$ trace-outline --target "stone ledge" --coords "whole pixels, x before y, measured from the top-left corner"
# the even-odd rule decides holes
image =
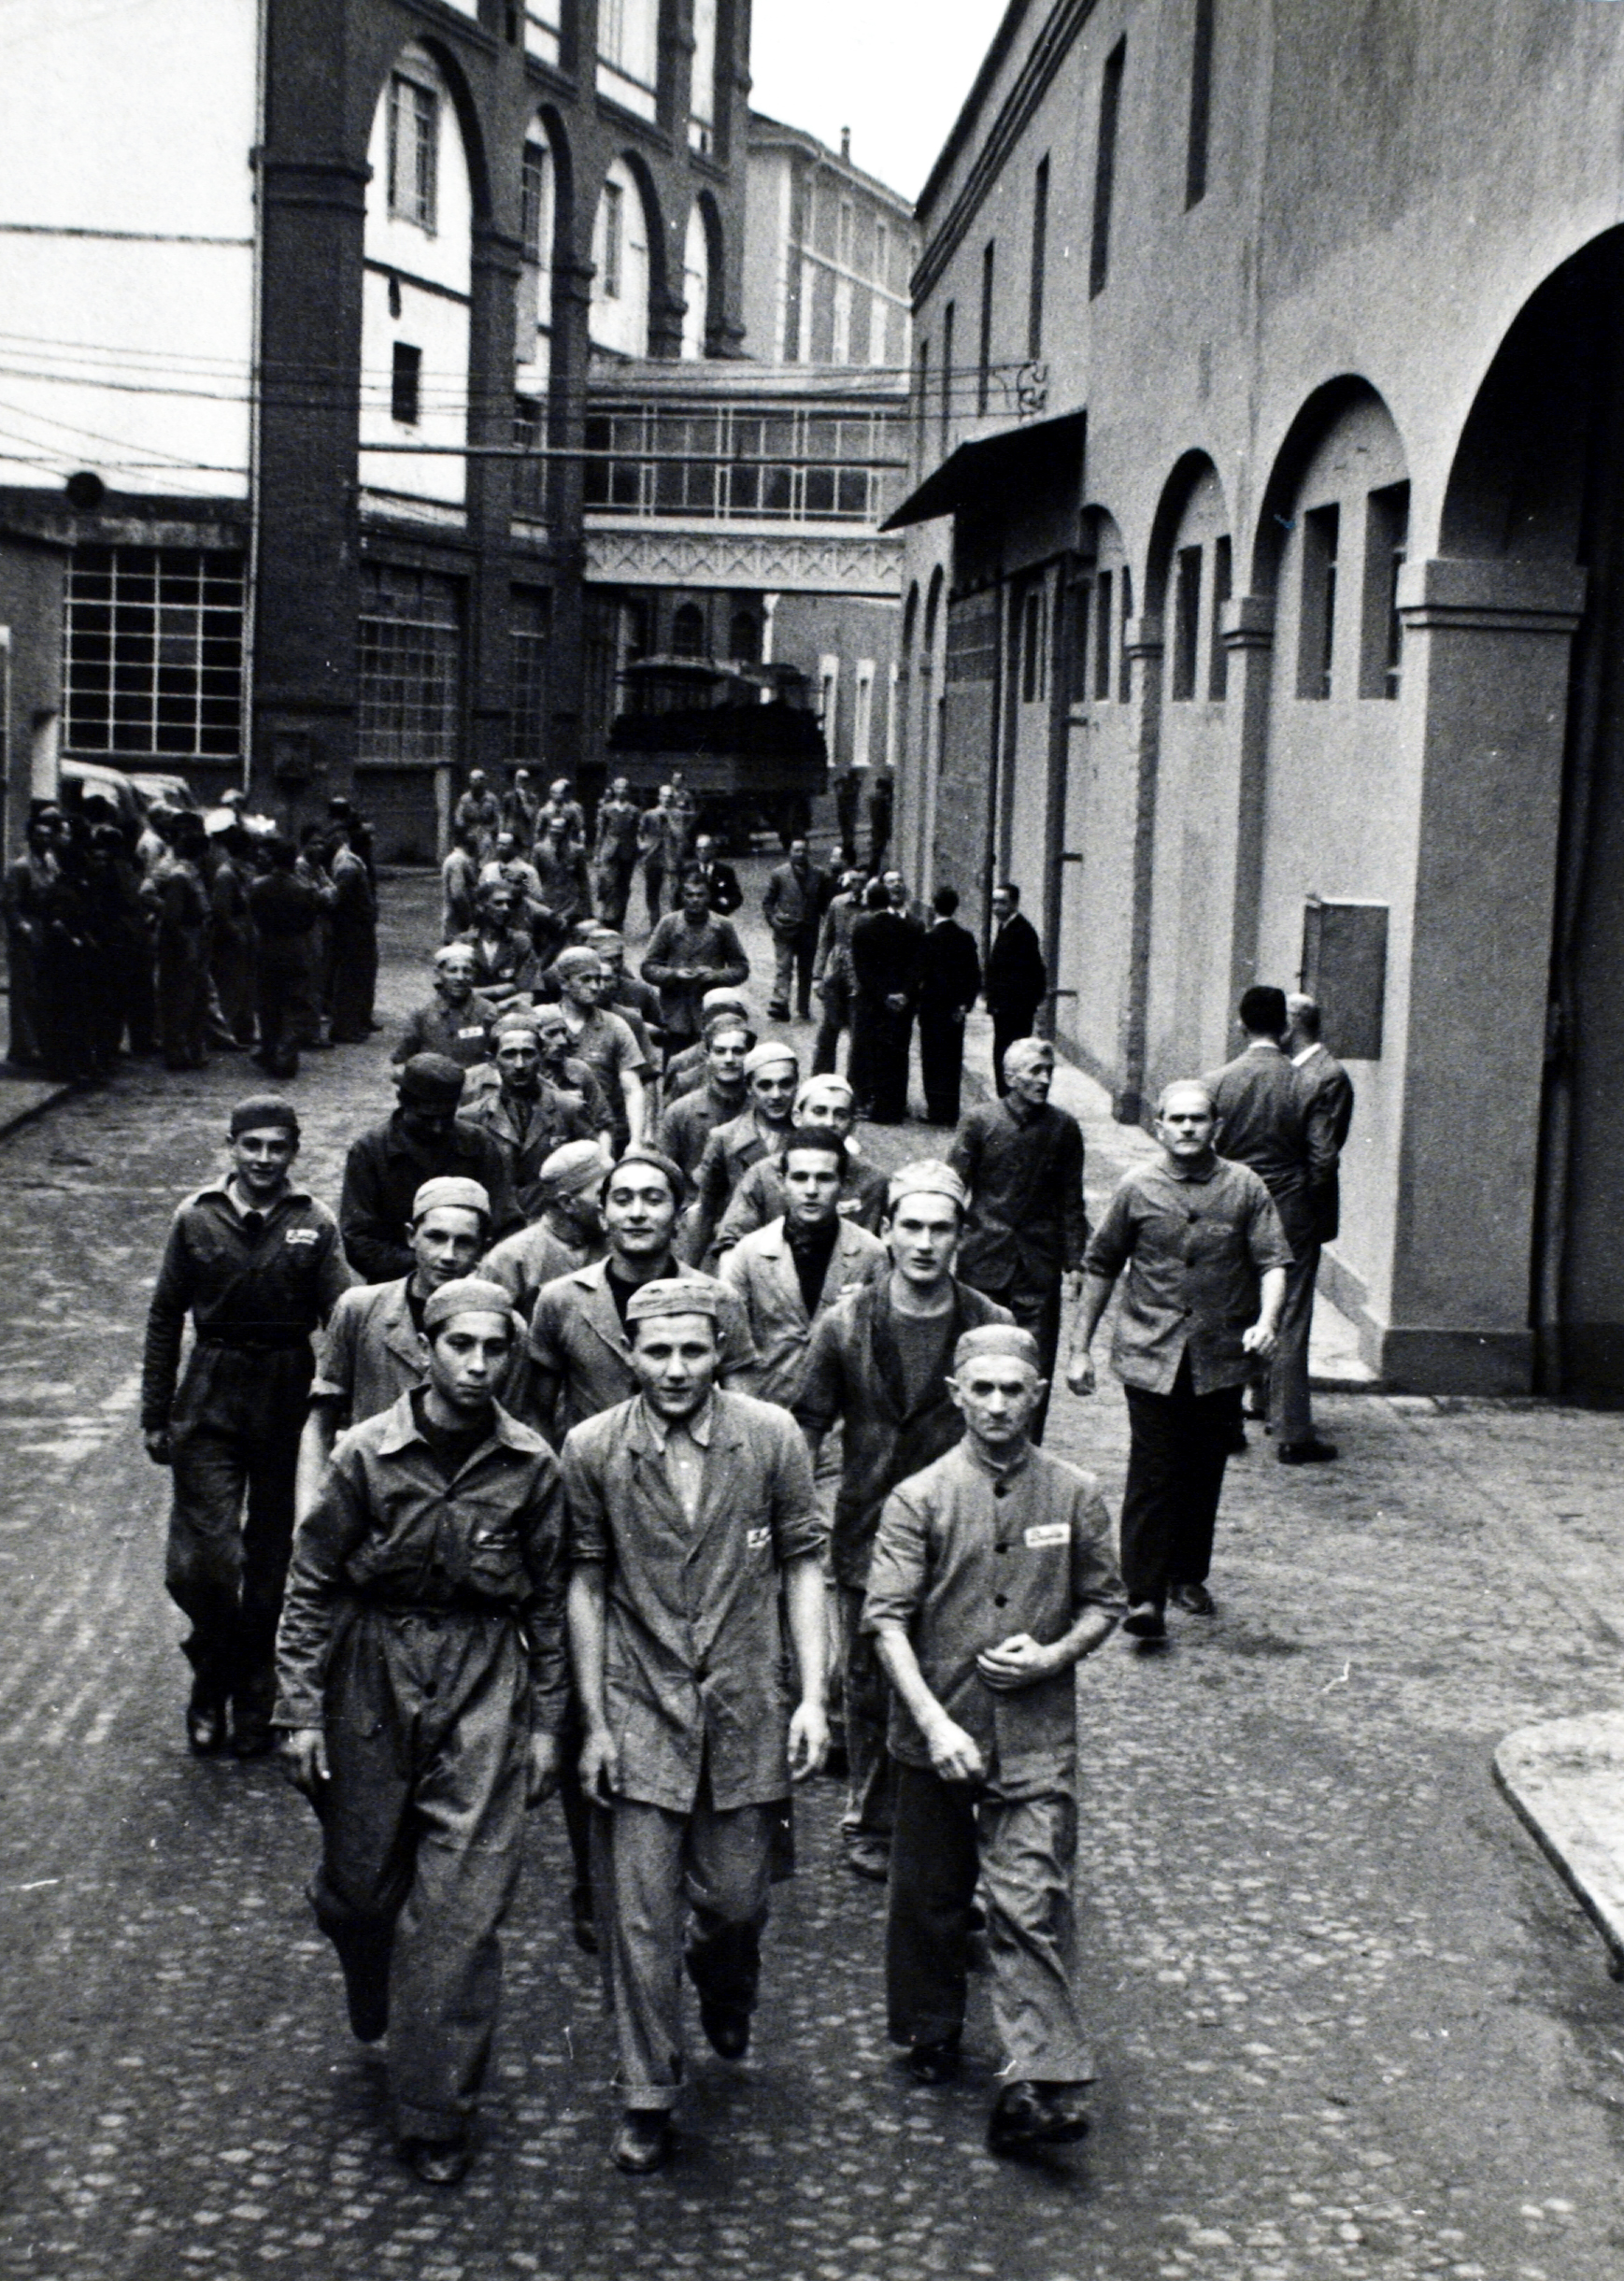
[[[1503,1740],[1493,1755],[1494,1775],[1512,1806],[1596,1926],[1609,1950],[1612,1976],[1624,1979],[1624,1712],[1613,1710],[1517,1729]]]

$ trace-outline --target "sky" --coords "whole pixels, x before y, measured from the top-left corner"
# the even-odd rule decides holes
[[[753,0],[751,107],[780,121],[807,130],[838,150],[842,127],[851,128],[853,162],[910,199],[917,197],[967,95],[1007,0]]]

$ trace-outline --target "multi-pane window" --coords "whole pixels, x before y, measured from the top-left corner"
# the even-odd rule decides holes
[[[525,0],[525,46],[527,52],[556,67],[562,61],[563,0]]]
[[[82,755],[107,754],[127,758],[235,758],[242,749],[243,567],[240,556],[195,550],[123,547],[82,547],[75,550],[66,596],[64,670],[66,750]]]
[[[513,707],[511,734],[512,758],[528,765],[545,762],[547,755],[548,665],[551,623],[551,594],[545,589],[515,588],[511,591],[510,621]]]
[[[1180,549],[1175,558],[1174,615],[1170,696],[1174,702],[1189,702],[1196,697],[1199,652],[1203,549],[1197,544]]]
[[[438,98],[435,91],[399,72],[392,79],[389,121],[389,203],[392,215],[410,221],[432,233],[436,225],[438,117]]]
[[[545,520],[548,509],[548,463],[541,455],[545,440],[545,409],[540,398],[517,393],[514,405],[513,443],[520,452],[529,455],[514,463],[514,514],[532,522]]]
[[[1132,574],[1125,564],[1120,573],[1119,638],[1118,655],[1118,692],[1119,701],[1126,705],[1132,698],[1132,659],[1129,644],[1133,614],[1133,598]]]
[[[658,58],[658,0],[599,0],[597,92],[650,121],[657,116]]]
[[[526,260],[543,266],[548,262],[551,248],[550,149],[545,141],[527,140],[521,157],[521,200],[520,233]]]
[[[1301,699],[1325,700],[1332,696],[1334,658],[1340,513],[1339,506],[1332,504],[1311,510],[1302,518],[1303,552],[1298,655],[1297,693]]]
[[[717,0],[694,0],[692,21],[693,48],[691,80],[689,135],[690,148],[708,155],[714,149],[716,114],[717,30]]]
[[[901,459],[902,416],[725,408],[703,411],[634,406],[588,416],[585,503],[589,508],[649,517],[876,523],[893,496],[891,462]]]
[[[367,562],[361,564],[361,602],[358,627],[358,761],[372,763],[453,763],[457,758],[461,692],[462,627],[461,590],[456,581],[430,573]]]
[[[415,426],[420,422],[421,397],[421,350],[418,347],[397,340],[392,344],[392,362],[391,415],[395,421]]]
[[[956,309],[956,304],[950,301],[946,304],[943,313],[940,411],[940,448],[946,453],[949,445],[953,406],[953,352]]]
[[[887,222],[879,219],[876,223],[874,244],[873,274],[876,283],[883,289],[890,289],[890,232]]]

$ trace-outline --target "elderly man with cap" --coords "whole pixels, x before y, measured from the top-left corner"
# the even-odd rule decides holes
[[[638,834],[643,813],[630,796],[629,780],[617,777],[597,808],[593,861],[598,906],[606,923],[617,930],[624,926],[633,878],[638,858]]]
[[[679,1247],[684,1258],[696,1264],[709,1264],[719,1221],[747,1170],[754,1164],[780,1152],[791,1127],[791,1111],[799,1083],[799,1064],[793,1048],[779,1040],[764,1040],[748,1050],[744,1062],[748,1105],[738,1116],[716,1127],[708,1136],[694,1176],[694,1191]]]
[[[520,1333],[502,1287],[470,1277],[443,1284],[423,1305],[427,1380],[343,1437],[298,1531],[279,1641],[277,1718],[291,1776],[317,1808],[323,1844],[310,1899],[343,1968],[350,2026],[363,2044],[390,2035],[389,2074],[401,2152],[425,2183],[451,2186],[463,2175],[496,2021],[501,1973],[500,1930],[520,1878],[525,1812],[554,1787],[566,1700],[562,1504],[557,1462],[541,1439],[506,1413],[495,1398]]]
[[[799,1390],[804,1361],[815,1322],[853,1285],[867,1278],[887,1254],[878,1236],[839,1212],[846,1161],[843,1141],[831,1128],[793,1127],[773,1166],[784,1197],[783,1210],[770,1222],[746,1234],[723,1254],[718,1276],[743,1304],[759,1361],[748,1390],[761,1399],[789,1405]]]
[[[605,1250],[600,1197],[613,1162],[600,1141],[573,1140],[558,1148],[541,1163],[538,1176],[539,1217],[529,1226],[503,1239],[485,1257],[480,1273],[507,1288],[516,1311],[527,1324],[542,1286],[602,1258]]]
[[[751,1032],[751,1045],[756,1042],[753,1013],[743,991],[734,986],[722,986],[705,991],[701,1001],[700,1034],[693,1043],[672,1054],[666,1062],[662,1081],[663,1101],[669,1105],[707,1081],[706,1033],[710,1024],[724,1013]]]
[[[1046,1040],[1028,1037],[1011,1044],[1004,1053],[1004,1097],[969,1108],[947,1156],[967,1185],[971,1204],[958,1267],[965,1281],[1008,1306],[1013,1318],[1036,1337],[1045,1389],[1031,1422],[1032,1438],[1041,1443],[1059,1343],[1063,1289],[1075,1302],[1081,1290],[1083,1256],[1089,1234],[1083,1190],[1084,1143],[1078,1121],[1048,1100],[1057,1057]]]
[[[842,1143],[843,1178],[836,1208],[841,1216],[877,1234],[884,1219],[888,1200],[887,1176],[862,1159],[851,1135],[855,1119],[855,1096],[847,1079],[833,1075],[809,1077],[797,1090],[791,1113],[793,1127],[829,1132]],[[748,1234],[782,1216],[786,1205],[779,1158],[768,1154],[747,1169],[719,1221],[716,1238],[719,1255]]]
[[[463,1120],[494,1138],[506,1156],[520,1210],[529,1220],[543,1208],[538,1178],[543,1161],[568,1142],[595,1142],[597,1129],[583,1094],[557,1087],[544,1074],[536,1015],[513,1010],[497,1018],[490,1033],[499,1088],[482,1094],[463,1112]]]
[[[1183,1081],[1165,1087],[1156,1112],[1160,1156],[1132,1168],[1118,1186],[1086,1254],[1084,1294],[1075,1325],[1067,1382],[1078,1395],[1095,1390],[1091,1340],[1119,1276],[1127,1276],[1111,1357],[1127,1396],[1131,1438],[1120,1524],[1121,1567],[1130,1607],[1123,1630],[1139,1639],[1161,1639],[1168,1598],[1191,1614],[1211,1615],[1215,1607],[1206,1583],[1227,1458],[1239,1425],[1243,1387],[1274,1351],[1291,1254],[1275,1205],[1259,1174],[1215,1153],[1215,1103],[1204,1081]]]
[[[448,1175],[473,1180],[484,1189],[491,1202],[491,1235],[499,1237],[522,1224],[505,1152],[491,1135],[458,1117],[465,1081],[463,1069],[448,1057],[426,1052],[412,1057],[397,1074],[398,1105],[391,1117],[359,1135],[348,1150],[338,1213],[346,1257],[363,1281],[388,1284],[414,1272],[416,1262],[407,1238],[415,1196],[424,1181]]]
[[[976,1329],[957,1341],[948,1391],[964,1422],[963,1440],[890,1495],[876,1537],[862,1621],[894,1690],[888,1743],[898,1775],[887,1929],[888,2014],[891,2039],[907,2046],[915,2079],[938,2084],[957,2072],[965,2008],[971,1910],[978,1883],[985,1898],[993,2021],[1003,2053],[988,2142],[998,2154],[1078,2139],[1087,2131],[1084,2093],[1094,2074],[1074,1998],[1074,1891],[1077,1804],[1076,1665],[1108,1637],[1122,1610],[1108,1516],[1095,1478],[1034,1448],[1029,1433],[1044,1387],[1036,1341],[1018,1326]]]
[[[220,1750],[230,1733],[238,1756],[257,1756],[270,1746],[274,1646],[294,1517],[295,1466],[313,1365],[310,1337],[349,1284],[334,1216],[291,1179],[300,1138],[297,1113],[282,1099],[254,1096],[235,1105],[229,1124],[230,1172],[188,1198],[175,1217],[148,1312],[140,1418],[148,1454],[174,1475],[164,1582],[192,1627],[183,1649],[194,1671],[186,1723],[191,1747],[201,1755]],[[188,1311],[196,1341],[177,1394],[180,1348]]]
[[[942,1455],[962,1437],[964,1417],[952,1399],[949,1378],[956,1344],[969,1331],[1010,1319],[1006,1310],[957,1279],[953,1271],[968,1198],[960,1176],[939,1160],[918,1160],[891,1177],[884,1234],[892,1267],[848,1291],[815,1326],[794,1412],[815,1452],[836,1423],[843,1424],[843,1460],[831,1545],[841,1631],[844,1711],[851,1788],[844,1821],[848,1865],[861,1876],[882,1880],[887,1875],[893,1815],[894,1775],[885,1744],[890,1700],[872,1640],[862,1630],[862,1601],[876,1529],[886,1499],[897,1485]]]
[[[310,1391],[310,1408],[300,1442],[296,1505],[300,1516],[310,1509],[320,1492],[326,1465],[341,1431],[389,1409],[403,1392],[420,1383],[426,1364],[421,1334],[425,1304],[434,1290],[473,1274],[488,1241],[491,1207],[488,1194],[475,1180],[450,1176],[430,1179],[419,1189],[413,1202],[409,1233],[415,1263],[412,1274],[393,1283],[355,1285],[342,1294],[327,1323]]]
[[[677,1162],[691,1180],[695,1176],[711,1133],[745,1112],[748,1102],[745,1076],[745,1060],[757,1043],[754,1033],[735,1015],[726,1011],[706,1018],[705,1083],[670,1102],[662,1119],[659,1135],[661,1148]]]
[[[440,948],[433,958],[434,998],[409,1014],[390,1060],[398,1066],[423,1051],[447,1056],[467,1071],[486,1061],[488,1049],[488,1016],[474,995],[477,959],[467,944],[452,943]]]
[[[668,1046],[692,1040],[701,1034],[703,996],[708,989],[741,985],[749,978],[749,962],[731,920],[711,913],[706,884],[696,873],[683,876],[678,908],[663,916],[655,927],[641,964],[642,977],[660,991]]]
[[[582,945],[564,949],[553,967],[560,991],[560,1007],[570,1033],[569,1053],[591,1068],[602,1087],[614,1118],[614,1146],[617,1151],[644,1138],[648,1115],[647,1083],[654,1075],[631,1028],[621,1016],[600,1004],[607,982],[606,970],[597,953]]]
[[[679,1988],[684,1963],[698,1993],[701,2028],[720,2057],[738,2060],[748,2047],[777,1830],[793,1780],[817,1772],[827,1751],[822,1533],[806,1451],[788,1414],[774,1405],[719,1390],[719,1288],[706,1277],[645,1282],[627,1307],[635,1395],[572,1431],[563,1450],[569,1532],[569,1626],[587,1732],[579,1768],[594,1814],[594,1884],[619,2049],[622,2116],[611,2157],[623,2171],[644,2175],[663,2163],[684,2072]],[[797,1671],[795,1696],[786,1684],[785,1628]]]

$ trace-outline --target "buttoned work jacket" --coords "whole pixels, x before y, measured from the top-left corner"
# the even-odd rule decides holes
[[[547,1433],[556,1447],[576,1425],[626,1401],[639,1390],[631,1360],[631,1344],[607,1285],[607,1258],[547,1283],[537,1296],[529,1333],[530,1353],[538,1372],[562,1383]],[[719,1296],[719,1384],[728,1388],[746,1384],[757,1360],[738,1299],[713,1278],[709,1278]]]
[[[391,1408],[404,1392],[421,1383],[426,1372],[425,1351],[412,1317],[407,1294],[410,1277],[388,1284],[354,1286],[343,1293],[334,1309],[319,1349],[311,1396],[343,1403],[345,1424],[356,1425]]]
[[[719,1278],[741,1301],[759,1361],[748,1381],[748,1390],[763,1401],[791,1404],[798,1392],[814,1322],[853,1285],[868,1278],[888,1256],[880,1239],[851,1220],[840,1220],[817,1306],[809,1315],[783,1217],[744,1237],[723,1257]]]
[[[718,1224],[716,1239],[719,1248],[724,1251],[743,1237],[785,1216],[789,1205],[781,1159],[765,1155],[746,1170]],[[854,1154],[849,1142],[837,1206],[839,1215],[877,1235],[890,1200],[888,1176]]]
[[[886,1502],[874,1547],[862,1623],[871,1635],[886,1622],[899,1623],[909,1637],[930,1692],[980,1748],[990,1778],[1003,1789],[1066,1780],[1075,1763],[1076,1723],[1074,1666],[1024,1689],[1006,1692],[988,1688],[976,1667],[978,1655],[1020,1632],[1047,1647],[1062,1637],[1088,1604],[1119,1616],[1123,1593],[1113,1553],[1111,1520],[1095,1477],[1033,1447],[1005,1473],[993,1472],[965,1441],[898,1488]],[[932,1763],[924,1737],[899,1698],[892,1698],[889,1748],[900,1761],[922,1769]]]
[[[870,1552],[883,1503],[898,1484],[932,1462],[962,1437],[963,1421],[942,1379],[911,1406],[894,1329],[889,1276],[854,1287],[822,1317],[814,1329],[793,1415],[807,1433],[819,1435],[844,1420],[843,1473],[834,1510],[831,1543],[835,1577],[841,1584],[862,1588],[866,1582]],[[1013,1320],[1009,1310],[956,1279],[946,1343],[948,1368],[958,1339],[969,1329]]]
[[[677,1813],[692,1811],[704,1770],[715,1806],[721,1811],[776,1802],[789,1795],[788,1727],[790,1712],[781,1622],[781,1575],[789,1564],[819,1552],[822,1532],[806,1447],[786,1411],[740,1394],[719,1392],[711,1398],[698,1509],[691,1523],[667,1468],[664,1433],[640,1396],[575,1428],[563,1450],[571,1563],[602,1563],[605,1573],[605,1689],[608,1722],[619,1747],[620,1796]]]
[[[958,1261],[959,1274],[980,1290],[1038,1291],[1054,1285],[1062,1272],[1080,1268],[1089,1233],[1083,1195],[1084,1146],[1077,1119],[1051,1104],[1020,1120],[1005,1100],[974,1105],[965,1115],[947,1157],[972,1193]]]

